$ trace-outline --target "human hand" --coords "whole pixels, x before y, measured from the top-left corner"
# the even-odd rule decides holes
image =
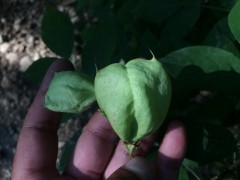
[[[158,154],[154,162],[151,162],[138,156],[144,157],[148,152],[154,140],[154,135],[150,136],[144,140],[141,145],[137,150],[136,154],[138,157],[129,160],[128,154],[121,140],[116,146],[118,138],[107,120],[99,113],[95,113],[89,122],[85,127],[78,141],[69,164],[63,174],[59,174],[56,168],[56,163],[58,147],[58,140],[57,133],[60,122],[61,113],[52,112],[44,107],[44,97],[54,73],[60,71],[73,69],[71,65],[68,61],[61,60],[57,60],[49,69],[38,92],[34,101],[29,110],[25,119],[23,127],[20,134],[13,164],[12,179],[17,180],[57,179],[61,180],[80,179],[109,179],[113,180],[124,179],[151,179],[172,180],[177,179],[180,167],[186,147],[185,132],[183,125],[179,122],[174,122],[170,124],[165,135],[162,143],[159,149]]]

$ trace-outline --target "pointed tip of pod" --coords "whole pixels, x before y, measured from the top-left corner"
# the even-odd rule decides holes
[[[155,57],[155,56],[152,51],[152,50],[149,49],[149,50],[152,55],[152,59],[149,59],[153,61],[157,60]]]

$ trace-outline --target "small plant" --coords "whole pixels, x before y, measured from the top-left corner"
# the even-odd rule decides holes
[[[58,55],[75,63],[75,57],[80,53],[82,61],[82,69],[71,72],[64,72],[56,73],[47,93],[45,103],[47,108],[56,111],[71,113],[81,113],[91,106],[93,102],[97,101],[101,111],[107,118],[121,139],[126,142],[126,146],[130,154],[134,153],[135,147],[141,139],[155,131],[160,127],[162,123],[176,118],[185,124],[188,134],[188,150],[180,172],[180,179],[188,179],[187,172],[199,179],[198,175],[194,173],[194,169],[205,164],[212,165],[218,163],[214,167],[219,170],[217,174],[209,178],[222,179],[230,173],[233,178],[240,179],[239,166],[240,152],[239,148],[240,138],[239,134],[232,134],[228,129],[235,125],[239,125],[240,99],[240,1],[230,0],[214,0],[209,2],[200,0],[132,0],[121,1],[91,0],[78,0],[74,6],[80,21],[72,25],[68,16],[64,13],[50,7],[46,8],[42,23],[42,39],[49,48]],[[53,58],[45,58],[37,61],[27,70],[26,75],[39,83],[45,71],[52,62]],[[150,57],[149,48],[155,56],[152,60],[144,60]],[[154,154],[154,147],[150,153]],[[74,41],[78,45],[74,47]]]

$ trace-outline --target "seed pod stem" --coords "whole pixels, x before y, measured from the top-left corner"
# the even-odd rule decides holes
[[[141,141],[137,141],[139,142],[130,143],[128,142],[124,142],[126,148],[129,154],[129,159],[133,158],[134,156],[134,154],[141,144]]]

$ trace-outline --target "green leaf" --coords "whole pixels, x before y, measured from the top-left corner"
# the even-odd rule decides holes
[[[96,65],[98,69],[100,69],[110,64],[112,57],[117,45],[117,39],[118,31],[116,22],[115,18],[110,18],[103,22],[98,25],[95,29],[91,29],[91,32],[88,33],[84,32],[88,36],[82,38],[86,40],[86,44],[84,48],[83,47],[82,61],[83,69],[87,74],[94,75],[96,70],[94,65]]]
[[[236,40],[235,39],[234,35],[232,33],[230,28],[228,24],[228,19],[229,18],[225,17],[221,19],[215,24],[216,29],[217,27],[219,31],[226,36],[232,41]]]
[[[42,80],[51,64],[57,59],[55,58],[45,57],[47,58],[42,58],[37,60],[33,63],[32,64],[27,70],[24,74],[25,78],[28,79],[33,83],[37,85],[39,85],[42,81]]]
[[[124,54],[125,56],[128,46],[128,36],[127,32],[123,30],[120,28],[119,27],[118,32],[117,45],[112,57],[111,62],[112,63],[119,63],[121,59],[124,59]]]
[[[45,97],[45,107],[53,111],[61,112],[74,113],[78,113],[86,110],[95,100],[95,95],[94,90],[93,83],[86,75],[71,71],[66,71],[62,72],[56,73],[50,85]]]
[[[199,18],[201,9],[199,0],[182,0],[181,3],[183,3],[182,7],[177,10],[166,22],[163,27],[161,32],[159,44],[161,53],[165,55],[170,52],[172,52],[172,51],[186,46],[186,42],[184,42],[184,39],[189,33],[193,28],[197,22]]]
[[[230,28],[236,39],[240,44],[240,22],[239,24],[240,16],[240,1],[236,2],[236,3],[230,12],[228,16],[228,21]]]
[[[72,52],[74,43],[74,29],[69,17],[64,13],[59,11],[58,10],[51,7],[47,7],[44,14],[42,22],[41,31],[41,35],[44,42],[52,51],[58,55],[68,59],[70,56]]]
[[[223,18],[218,22],[216,24],[213,28],[209,33],[206,38],[204,42],[204,45],[208,45],[223,49],[227,51],[231,52],[237,56],[240,57],[240,55],[239,51],[232,40],[234,40],[234,38],[230,30],[228,25],[227,18]]]
[[[194,168],[200,167],[199,166],[197,162],[196,162],[185,158],[182,164],[181,168],[182,168],[186,169],[184,170],[187,171],[193,175],[196,179],[196,180],[200,180],[201,178],[194,172]]]
[[[69,120],[75,116],[75,114],[69,113],[63,113],[61,117],[61,123],[65,123]]]
[[[73,152],[77,141],[82,132],[82,129],[80,129],[80,130],[76,132],[68,142],[64,150],[62,155],[61,156],[60,161],[58,165],[58,169],[60,172],[60,173],[64,172],[64,171],[66,168],[68,164]]]
[[[226,8],[229,9],[233,7],[234,5],[238,0],[221,0],[217,1],[221,6]]]
[[[205,103],[200,104],[197,110],[192,116],[199,122],[203,122],[215,125],[222,125],[227,118],[229,117],[232,112],[233,108],[236,103],[237,102],[233,103],[232,101],[229,97],[225,96],[218,96],[214,98],[209,100]]]
[[[134,24],[136,20],[136,18],[134,14],[133,15],[133,10],[138,2],[140,1],[138,0],[129,0],[127,1],[122,5],[118,11],[117,15],[119,20],[126,30],[127,31],[132,30],[130,29],[134,29]]]
[[[96,30],[96,27],[94,27],[90,26],[92,27],[87,27],[81,31],[81,37],[83,41],[87,42],[91,40],[92,36],[92,33],[93,35]]]
[[[196,162],[186,158],[183,160],[183,165],[188,167],[189,168],[193,169],[199,167],[199,164]]]
[[[206,99],[203,98],[202,102],[200,103],[189,101],[183,105],[183,104],[177,106],[172,113],[172,117],[175,118],[177,117],[183,119],[187,119],[191,118],[194,119],[194,122],[199,123],[205,123],[220,126],[230,122],[228,121],[229,117],[230,117],[234,107],[235,107],[237,103],[239,98],[230,96],[231,97],[224,95],[218,95],[214,94],[213,96],[215,96],[214,98]]]
[[[199,17],[200,13],[200,1],[198,0],[185,0],[185,4],[174,13],[169,19],[164,26],[161,33],[161,39],[160,39],[163,43],[169,43],[169,41],[173,43],[174,42],[178,41],[187,35],[191,30],[196,23]]]
[[[89,3],[89,0],[77,0],[76,6],[77,10],[82,10],[82,9],[87,7]]]
[[[149,51],[150,50],[154,52],[155,52],[155,48],[157,43],[157,37],[148,29],[146,29],[146,31],[142,33],[139,40],[140,40],[140,41],[137,47],[138,49],[138,56],[142,57],[151,58],[151,54],[152,55]]]
[[[174,52],[161,59],[161,61],[164,65],[167,71],[173,78],[173,90],[176,92],[173,94],[182,98],[189,94],[194,91],[205,90],[214,91],[222,93],[239,93],[240,89],[240,59],[231,53],[221,49],[212,47],[204,46],[195,46],[181,49]]]
[[[154,23],[159,24],[161,23],[169,17],[180,7],[180,2],[179,4],[178,0],[141,0],[132,11],[135,17],[139,19],[145,20],[145,21]]]
[[[208,124],[204,124],[195,122],[194,119],[189,119],[185,124],[187,128],[187,133],[189,134],[188,139],[188,150],[186,156],[187,158],[200,163],[208,163],[213,162],[217,160],[219,160],[231,155],[236,149],[236,141],[232,134],[231,134],[227,128]]]
[[[104,0],[78,0],[77,3],[77,9],[80,10],[87,9],[88,13],[90,13],[91,16],[95,11],[98,8],[103,4]]]
[[[178,180],[189,180],[189,179],[188,175],[184,167],[182,166],[181,165],[180,170]]]
[[[177,77],[184,68],[190,65],[192,65],[196,66],[200,68],[205,72],[203,73],[211,73],[213,72],[222,70],[223,71],[230,71],[232,70],[236,72],[240,73],[240,59],[231,53],[221,49],[212,47],[204,46],[195,46],[193,47],[189,47],[178,50],[172,53],[171,53],[162,59],[161,61],[166,67],[171,75],[175,78]]]

